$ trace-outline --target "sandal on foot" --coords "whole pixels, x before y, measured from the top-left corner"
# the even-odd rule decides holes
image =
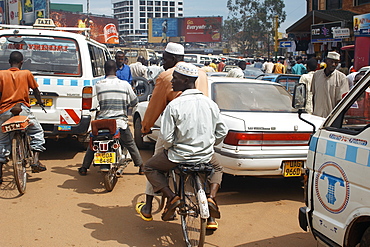
[[[217,230],[218,228],[218,224],[216,220],[212,217],[209,217],[207,220],[207,224],[206,229],[209,230]]]
[[[39,161],[39,164],[34,164],[30,165],[32,170],[32,173],[38,173],[44,171],[48,170],[47,169],[46,166],[42,165]]]
[[[180,202],[180,197],[178,196],[176,196],[171,199],[171,200],[166,206],[161,217],[163,221],[169,221],[174,219],[175,212],[177,207],[179,206]]]
[[[215,202],[213,198],[207,198],[209,210],[210,212],[210,216],[214,218],[220,218],[220,212],[216,202]]]
[[[141,210],[145,204],[145,202],[139,202],[141,203],[137,203],[135,207],[136,212],[137,212],[144,221],[152,221],[153,219],[154,218],[150,215],[149,217],[144,215],[143,214],[141,211]]]
[[[78,168],[78,173],[82,176],[86,176],[87,174],[87,168],[83,167],[79,167],[81,168]]]
[[[138,174],[140,175],[144,175],[145,173],[144,172],[143,165],[140,165],[139,168]]]

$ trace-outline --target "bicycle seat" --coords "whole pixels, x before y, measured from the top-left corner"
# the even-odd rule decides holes
[[[10,132],[16,130],[23,130],[27,128],[30,125],[29,120],[27,116],[21,116],[17,115],[19,116],[14,116],[9,119],[1,125],[2,131],[4,133]]]
[[[211,172],[213,171],[213,167],[212,164],[208,163],[180,163],[178,166],[179,169],[184,172]]]

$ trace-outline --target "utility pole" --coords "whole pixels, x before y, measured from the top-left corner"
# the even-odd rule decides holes
[[[275,15],[275,61],[277,61],[278,45],[278,15]]]

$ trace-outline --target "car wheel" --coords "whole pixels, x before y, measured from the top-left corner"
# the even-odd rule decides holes
[[[132,85],[134,85],[134,91],[138,97],[139,102],[146,101],[148,100],[148,97],[151,93],[151,88],[147,79],[142,77],[133,77],[132,80]]]
[[[136,144],[136,146],[140,149],[148,149],[149,147],[144,141],[142,136],[141,129],[142,127],[141,122],[141,118],[139,117],[137,117],[134,124],[134,140]]]

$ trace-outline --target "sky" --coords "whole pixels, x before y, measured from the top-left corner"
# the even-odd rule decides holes
[[[224,19],[226,19],[228,15],[228,11],[226,6],[227,0],[184,0],[184,17],[207,16],[223,16]],[[306,14],[306,0],[284,0],[285,6],[284,10],[285,10],[287,16],[285,22],[280,24],[279,31],[285,33],[285,30]],[[112,15],[111,2],[110,0],[89,0],[90,4],[90,12],[94,14],[108,15]],[[49,2],[56,3],[64,3],[83,4],[84,12],[88,11],[86,6],[88,0],[52,0]]]

